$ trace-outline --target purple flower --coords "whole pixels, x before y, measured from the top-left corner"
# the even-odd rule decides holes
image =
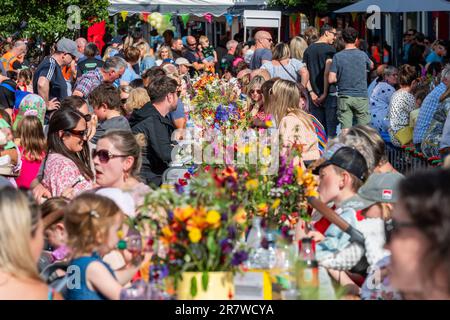
[[[219,105],[216,110],[216,112],[215,119],[223,122],[228,121],[230,115],[228,111],[224,106],[220,105]]]
[[[182,194],[184,193],[184,189],[183,186],[180,185],[176,183],[175,185],[175,189],[178,194]]]
[[[235,213],[239,207],[239,206],[235,204],[231,204],[233,205],[230,205],[230,208],[233,213]]]
[[[223,254],[227,254],[231,253],[232,249],[232,246],[229,239],[224,239],[220,241],[220,246]]]
[[[174,217],[173,211],[171,210],[169,210],[168,213],[168,217],[169,221],[172,221]]]
[[[231,263],[233,266],[237,266],[241,264],[247,260],[248,258],[248,253],[244,251],[238,251],[234,253]]]
[[[232,240],[236,238],[236,228],[233,226],[229,226],[228,229],[228,235],[229,239],[233,239]]]
[[[225,212],[224,214],[221,214],[221,220],[222,222],[226,222],[228,220],[228,216]]]
[[[287,226],[282,226],[281,230],[281,234],[283,238],[287,239],[290,238],[289,231],[289,227]]]

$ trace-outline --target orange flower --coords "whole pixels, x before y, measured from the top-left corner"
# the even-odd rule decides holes
[[[258,214],[261,215],[266,215],[268,213],[269,207],[267,204],[268,203],[261,203],[257,205]]]
[[[237,177],[237,173],[233,167],[228,167],[222,171],[222,175],[225,177],[231,177],[235,180],[237,180],[238,176]]]
[[[247,214],[243,207],[239,207],[236,213],[233,218],[233,220],[239,224],[243,224],[247,222]]]
[[[185,206],[187,207],[179,208],[175,208],[174,213],[174,217],[178,220],[184,222],[188,219],[194,214],[195,210],[190,206]]]

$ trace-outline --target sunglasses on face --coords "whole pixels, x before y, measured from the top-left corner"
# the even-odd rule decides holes
[[[414,223],[410,222],[401,222],[391,219],[393,220],[387,221],[385,223],[385,230],[386,244],[389,244],[391,241],[393,236],[398,233],[401,229],[410,228],[415,228],[416,226]]]
[[[121,103],[124,104],[127,102],[127,98],[123,98],[122,100],[121,98]]]
[[[86,137],[87,137],[88,132],[87,128],[86,130],[79,130],[72,129],[68,130],[64,130],[67,132],[82,139]]]
[[[127,157],[127,155],[115,155],[110,152],[110,151],[102,149],[100,150],[93,149],[92,152],[92,159],[93,159],[98,156],[100,163],[104,163],[102,164],[108,163],[111,159],[121,157]]]
[[[187,45],[189,46],[193,47],[191,46],[195,46],[198,44],[196,43],[192,43]]]
[[[256,94],[254,93],[259,94],[263,93],[262,92],[261,90],[257,89],[255,90],[249,90],[251,91],[248,93],[252,94]]]

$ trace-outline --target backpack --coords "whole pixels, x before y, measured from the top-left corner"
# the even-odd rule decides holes
[[[10,84],[5,83],[1,83],[0,86],[5,88],[9,91],[15,94],[15,101],[13,111],[13,117],[14,119],[19,110],[20,103],[22,102],[23,98],[29,94],[30,94],[30,92],[22,91],[23,90],[13,88]]]

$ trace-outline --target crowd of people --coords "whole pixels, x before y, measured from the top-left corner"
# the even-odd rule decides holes
[[[381,287],[374,288],[353,270],[365,252],[348,235],[317,212],[312,215],[312,230],[308,233],[317,243],[317,258],[334,280],[365,299],[450,299],[449,249],[450,219],[445,203],[450,200],[449,171],[441,169],[403,177],[386,158],[386,148],[412,145],[427,156],[446,156],[450,151],[450,67],[444,41],[426,42],[424,35],[411,30],[405,36],[405,64],[398,67],[391,66],[385,48],[372,47],[365,52],[357,31],[350,27],[338,30],[329,24],[318,29],[311,27],[288,43],[275,43],[270,31],[258,30],[248,42],[226,41],[223,47],[214,48],[206,36],[177,38],[170,30],[163,33],[164,42],[152,47],[139,31],[125,37],[115,37],[101,55],[96,45],[81,38],[74,40],[62,38],[54,46],[50,54],[35,69],[26,63],[27,47],[24,41],[16,41],[3,49],[0,80],[0,299],[62,299],[61,294],[43,282],[40,272],[61,261],[69,261],[81,271],[81,285],[64,293],[64,299],[120,299],[122,290],[135,276],[148,257],[117,250],[118,232],[128,235],[136,231],[123,224],[124,217],[137,215],[146,194],[160,187],[172,160],[173,132],[186,127],[190,112],[185,103],[192,89],[192,80],[197,74],[217,72],[224,80],[237,82],[255,128],[279,128],[283,153],[302,145],[301,166],[314,168],[319,180],[319,196],[345,220],[364,234],[369,274],[381,270]],[[303,224],[298,223],[296,238],[305,237]]]

